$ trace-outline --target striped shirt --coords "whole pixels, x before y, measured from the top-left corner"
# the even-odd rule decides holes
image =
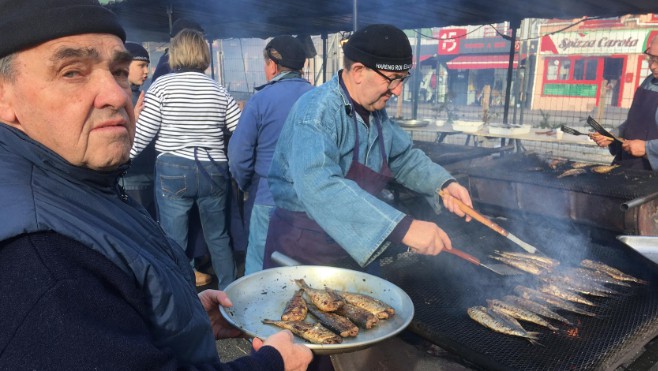
[[[135,139],[130,155],[133,159],[157,136],[155,147],[159,153],[166,153],[193,160],[195,147],[199,147],[198,156],[199,161],[209,161],[208,155],[215,161],[226,161],[224,136],[222,129],[227,128],[230,132],[234,131],[240,116],[240,110],[235,101],[220,84],[201,72],[169,73],[161,77],[150,87],[145,96],[144,106],[137,121]]]

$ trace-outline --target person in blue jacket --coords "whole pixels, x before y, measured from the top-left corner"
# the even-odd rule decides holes
[[[196,291],[193,272],[185,255],[139,204],[123,192],[118,179],[126,169],[135,131],[135,120],[127,72],[132,58],[124,46],[125,32],[115,15],[95,0],[0,0],[0,118],[0,207],[6,216],[0,226],[0,370],[145,370],[150,369],[305,370],[313,355],[305,345],[294,344],[291,332],[281,331],[264,340],[254,339],[254,353],[229,363],[220,363],[216,339],[241,334],[221,317],[219,306],[232,306],[226,294],[216,290]]]
[[[293,106],[281,132],[268,176],[269,184],[276,206],[271,218],[267,237],[264,267],[275,266],[270,256],[277,251],[306,264],[330,265],[359,269],[367,267],[392,243],[402,243],[416,253],[434,255],[451,248],[450,239],[442,229],[434,223],[413,219],[378,197],[391,178],[410,189],[432,199],[438,208],[440,200],[438,192],[444,190],[443,206],[457,215],[465,217],[455,200],[471,205],[469,193],[441,166],[433,162],[420,150],[413,147],[409,135],[388,117],[385,108],[391,96],[400,94],[412,64],[411,46],[405,32],[391,25],[375,24],[356,31],[343,46],[345,67],[330,81],[304,94]]]
[[[248,197],[255,197],[250,219],[248,244],[245,261],[245,275],[262,270],[266,236],[271,212],[274,208],[274,204],[267,180],[267,176],[276,144],[284,122],[292,106],[301,95],[312,89],[312,85],[300,75],[306,60],[305,52],[301,42],[292,36],[285,35],[275,37],[269,41],[264,49],[264,67],[267,84],[256,88],[257,93],[248,100],[228,147],[230,172],[242,191],[251,190]]]

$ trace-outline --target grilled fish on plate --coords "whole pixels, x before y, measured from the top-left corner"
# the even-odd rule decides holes
[[[281,320],[288,321],[301,321],[305,319],[308,311],[306,302],[302,296],[303,290],[301,289],[296,291],[292,298],[288,302],[281,317]]]
[[[359,307],[368,311],[376,315],[380,319],[387,319],[395,314],[395,309],[385,303],[381,301],[364,294],[353,293],[349,292],[341,291],[337,293],[347,302],[355,306]]]
[[[338,309],[335,313],[348,318],[355,324],[360,327],[366,329],[371,329],[379,321],[378,317],[374,314],[366,310],[353,305],[349,303],[345,303],[342,307]]]
[[[339,315],[334,312],[324,312],[312,305],[308,309],[319,321],[324,327],[341,336],[342,337],[354,337],[358,335],[359,331],[358,327],[347,318],[343,316]]]
[[[314,324],[302,321],[284,321],[264,319],[263,318],[262,323],[267,324],[271,324],[289,330],[294,334],[314,344],[337,344],[342,343],[342,338],[324,327],[319,323]]]
[[[344,300],[332,290],[324,289],[314,289],[308,286],[303,279],[294,280],[304,291],[309,297],[314,305],[318,307],[321,311],[331,312],[336,310],[344,304]]]

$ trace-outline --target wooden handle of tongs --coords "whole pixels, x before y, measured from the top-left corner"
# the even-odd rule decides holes
[[[444,249],[443,251],[450,253],[470,262],[471,263],[479,266],[481,264],[479,259],[474,256],[467,253],[463,251],[457,249],[453,247],[452,249]]]
[[[460,200],[453,197],[445,191],[441,190],[438,194],[443,198],[450,197],[456,202],[461,211],[470,216],[474,219],[483,224],[489,228],[504,236],[508,236],[508,232],[503,228],[462,202]]]

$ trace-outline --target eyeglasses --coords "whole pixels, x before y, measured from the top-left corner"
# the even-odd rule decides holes
[[[387,90],[393,90],[397,88],[399,86],[407,79],[411,76],[411,72],[406,74],[408,75],[391,78],[387,76],[378,70],[377,69],[369,68],[381,76],[388,81],[388,85]]]
[[[648,49],[644,51],[646,61],[650,66],[653,64],[658,64],[658,56],[650,54],[649,51],[649,49]]]

